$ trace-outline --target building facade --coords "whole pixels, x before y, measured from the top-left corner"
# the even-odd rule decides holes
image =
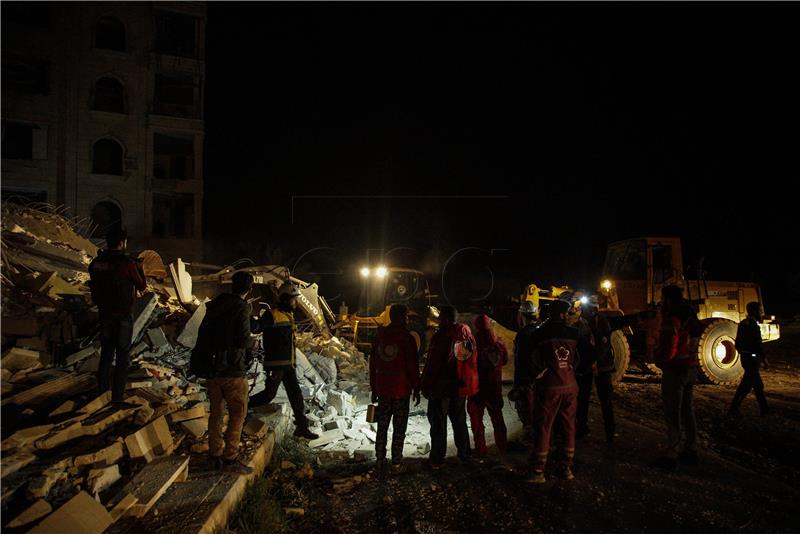
[[[121,225],[128,229],[131,250],[155,249],[167,260],[178,256],[197,261],[202,257],[203,135],[204,57],[206,7],[200,2],[2,2],[2,196],[68,207],[68,215],[93,221],[93,238],[101,239],[110,227]]]

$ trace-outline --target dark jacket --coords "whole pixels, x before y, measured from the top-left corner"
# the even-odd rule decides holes
[[[593,318],[581,316],[575,325],[579,334],[578,350],[580,355],[580,363],[575,371],[579,376],[593,371],[592,367],[596,364],[598,373],[611,373],[615,370],[614,357],[611,349],[610,338],[612,331],[608,321],[604,316],[597,315]]]
[[[196,345],[193,352],[217,355],[215,377],[244,377],[249,366],[249,352],[251,347],[250,326],[251,305],[239,296],[229,293],[219,295],[206,304],[206,313],[200,326]]]
[[[413,390],[419,390],[420,384],[416,343],[406,327],[400,324],[392,324],[379,328],[369,360],[370,388],[380,398],[402,399],[410,396]]]
[[[539,326],[535,324],[529,324],[525,326],[516,334],[514,342],[514,386],[520,388],[527,387],[533,383],[533,376],[531,366],[533,353],[536,347],[535,336]]]
[[[261,322],[263,333],[264,357],[264,366],[272,368],[288,367],[295,368],[295,324],[292,310],[283,310],[279,308],[273,308],[270,312],[263,315]]]
[[[536,379],[536,387],[538,391],[555,390],[577,390],[577,382],[575,378],[575,369],[580,363],[578,347],[578,330],[567,325],[564,321],[557,319],[550,319],[539,328],[536,337],[537,344],[532,359],[532,371]]]
[[[131,316],[136,290],[142,291],[146,290],[146,281],[141,265],[122,250],[101,250],[98,255],[90,264],[88,268],[91,278],[89,283],[94,303],[98,306],[101,316]]]
[[[763,358],[763,352],[761,332],[758,322],[749,316],[739,323],[735,342],[735,346],[740,355],[740,360],[743,368],[748,368],[757,367],[760,359]]]

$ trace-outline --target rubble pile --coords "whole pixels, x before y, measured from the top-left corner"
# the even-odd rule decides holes
[[[87,267],[98,249],[75,231],[75,225],[57,213],[6,204],[2,208],[2,376],[2,495],[3,527],[40,531],[101,532],[119,518],[145,515],[171,484],[187,479],[189,452],[206,452],[209,403],[202,382],[186,375],[190,352],[199,326],[198,309],[191,313],[176,300],[175,290],[160,277],[147,276],[148,288],[135,304],[133,344],[125,405],[111,404],[111,392],[97,395],[95,373],[100,360],[98,316],[89,296]],[[243,437],[245,453],[251,452],[265,435],[270,416],[258,413],[248,419]]]

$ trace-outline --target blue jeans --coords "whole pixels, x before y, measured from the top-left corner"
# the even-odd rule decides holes
[[[123,402],[126,387],[130,352],[132,341],[133,321],[131,316],[108,316],[101,319],[101,356],[98,369],[98,388],[101,394],[112,388],[112,402]],[[116,357],[116,363],[114,367],[112,386],[111,367]]]

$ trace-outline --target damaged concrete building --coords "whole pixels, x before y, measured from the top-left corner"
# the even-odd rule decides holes
[[[69,216],[89,220],[97,227],[91,237],[101,239],[110,227],[124,225],[132,236],[131,249],[156,249],[168,258],[202,259],[203,134],[203,104],[206,7],[200,2],[85,3],[3,2],[2,19],[2,197],[67,207]]]

